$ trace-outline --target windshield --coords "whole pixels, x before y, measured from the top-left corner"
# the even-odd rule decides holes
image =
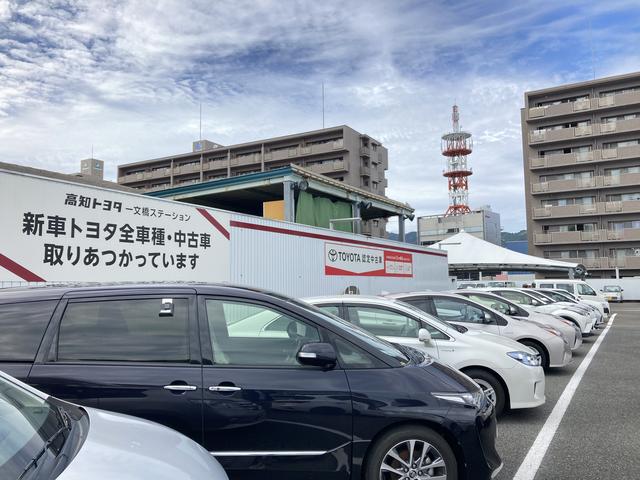
[[[544,294],[549,297],[553,299],[557,302],[565,302],[569,300],[568,298],[563,295],[559,293],[547,290],[544,290]]]
[[[320,308],[314,305],[304,302],[300,302],[293,299],[286,300],[311,313],[316,316],[321,316],[324,320],[353,335],[357,336],[360,340],[365,342],[372,348],[394,359],[404,365],[409,362],[409,358],[393,344],[381,339],[367,331]]]
[[[577,289],[577,290],[580,295],[595,296],[596,296],[596,293],[588,284],[584,283],[579,283],[576,285]]]
[[[539,292],[529,290],[525,293],[537,299],[544,304],[549,304],[554,302],[544,295]]]
[[[68,435],[66,422],[58,408],[42,398],[19,386],[0,377],[0,478],[5,479],[30,478],[22,475],[30,470],[36,470],[50,460],[58,455]],[[65,429],[63,434],[57,434],[61,429]]]
[[[604,289],[605,292],[619,292],[621,291],[621,287],[617,286],[605,286]]]

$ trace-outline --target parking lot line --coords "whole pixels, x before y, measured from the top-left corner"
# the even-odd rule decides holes
[[[533,480],[550,445],[569,405],[585,373],[597,351],[612,325],[617,313],[612,315],[607,325],[589,351],[565,388],[548,418],[539,433],[512,480]]]

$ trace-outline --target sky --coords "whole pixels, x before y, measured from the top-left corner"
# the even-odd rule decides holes
[[[117,164],[188,152],[199,135],[199,109],[201,104],[203,138],[226,145],[322,128],[322,82],[325,86],[325,125],[348,125],[381,141],[389,149],[388,196],[414,206],[417,216],[445,212],[448,202],[439,137],[450,129],[451,105],[459,104],[462,128],[473,133],[474,149],[468,160],[472,170],[469,198],[472,209],[487,204],[500,214],[505,232],[526,228],[520,120],[524,91],[640,70],[640,7],[638,0],[578,1],[406,1],[180,0],[82,1],[64,0],[0,1],[0,161],[71,173],[79,171],[79,160],[92,155],[105,161],[105,178],[115,180]]]

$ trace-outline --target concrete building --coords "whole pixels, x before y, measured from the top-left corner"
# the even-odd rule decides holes
[[[126,164],[118,166],[118,183],[146,192],[159,190],[252,173],[268,171],[293,164],[383,197],[387,186],[385,172],[388,168],[388,152],[378,141],[345,125],[319,130],[227,146],[204,140],[193,142],[192,152]],[[386,222],[382,221],[371,232],[373,236],[385,237]]]
[[[293,164],[375,194],[384,196],[387,183],[385,172],[388,168],[388,150],[378,141],[347,126],[339,126],[314,131],[226,146],[204,140],[193,142],[192,152],[121,165],[118,168],[118,183],[146,191],[157,190],[215,179],[271,170]]]
[[[81,170],[78,174],[78,176],[93,178],[100,180],[104,180],[104,161],[97,159],[91,158],[81,160]]]
[[[467,214],[451,216],[439,215],[424,216],[418,218],[418,240],[420,245],[432,245],[460,232],[464,231],[479,238],[497,245],[501,245],[501,234],[500,215],[492,211],[490,206],[484,206]]]
[[[525,105],[521,112],[529,252],[534,255],[583,263],[593,277],[607,277],[640,275],[640,72],[527,92],[524,97]]]

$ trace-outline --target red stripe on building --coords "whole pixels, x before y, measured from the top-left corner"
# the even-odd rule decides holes
[[[370,246],[382,249],[388,249],[436,256],[447,257],[447,252],[440,253],[384,244],[378,244],[354,239],[337,237],[329,235],[314,233],[283,228],[237,221],[230,221],[231,227],[257,230],[296,236],[306,237],[343,243],[359,245]]]
[[[228,230],[219,222],[205,209],[197,208],[197,211],[201,213],[219,232],[229,240],[230,238],[230,234]]]
[[[44,282],[45,280],[34,273],[5,256],[0,253],[0,266],[26,281],[31,282]]]

